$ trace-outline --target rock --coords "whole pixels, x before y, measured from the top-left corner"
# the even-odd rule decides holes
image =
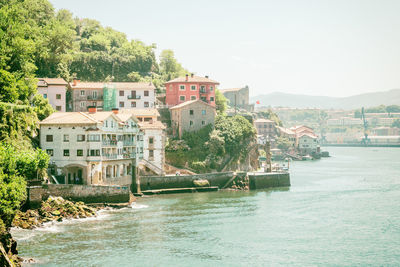
[[[209,187],[210,185],[209,181],[205,179],[195,179],[197,180],[193,180],[193,183],[195,187]]]
[[[51,213],[55,216],[59,216],[60,215],[60,211],[56,210]]]

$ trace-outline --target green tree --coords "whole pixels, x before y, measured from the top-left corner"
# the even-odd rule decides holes
[[[225,113],[225,112],[227,108],[227,100],[223,94],[217,89],[215,91],[215,98],[216,108],[217,112],[221,114]]]
[[[46,100],[41,94],[37,94],[33,97],[32,102],[33,107],[34,105],[34,110],[36,113],[39,120],[43,120],[53,113],[55,111],[49,103],[47,98]]]
[[[287,151],[291,146],[291,143],[288,138],[284,137],[283,138],[282,136],[277,138],[277,147],[283,151]]]

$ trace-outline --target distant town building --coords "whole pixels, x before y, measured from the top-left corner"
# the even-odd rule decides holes
[[[192,100],[180,104],[170,108],[172,125],[173,130],[173,134],[181,137],[184,132],[196,131],[209,124],[214,125],[216,111],[215,107],[201,100]]]
[[[261,118],[259,119],[254,120],[254,125],[257,131],[257,134],[266,136],[268,140],[269,139],[272,138],[276,136],[276,129],[275,122],[271,120]]]
[[[56,111],[65,112],[66,110],[66,97],[67,87],[68,83],[64,79],[60,78],[38,78],[38,82],[37,85],[38,89],[38,93],[42,95],[44,98],[48,99],[49,103]]]
[[[290,128],[290,130],[296,134],[296,146],[301,154],[305,155],[320,152],[320,147],[318,135],[315,134],[313,129],[307,126],[301,125],[299,126],[295,126]]]
[[[372,129],[371,136],[396,136],[400,134],[400,130],[399,128],[389,127],[379,127]]]
[[[234,108],[239,108],[244,109],[251,112],[254,111],[254,104],[249,104],[249,88],[250,87],[246,86],[241,88],[223,89],[220,90],[227,99],[228,101],[228,105]]]
[[[143,134],[140,130],[137,120],[134,116],[121,116],[112,112],[97,111],[96,108],[90,108],[88,112],[57,112],[52,114],[40,123],[40,140],[41,148],[47,152],[50,156],[50,168],[61,183],[72,184],[81,184],[120,185],[130,185],[136,176],[136,168],[143,157]]]
[[[106,83],[98,82],[81,82],[75,79],[70,85],[71,95],[70,104],[72,111],[87,111],[89,107],[94,106],[101,110],[109,111],[113,108],[155,108],[155,88],[153,84],[149,83],[117,82]]]
[[[166,93],[166,97],[165,101],[167,106],[170,107],[180,104],[186,101],[201,100],[211,105],[211,106],[215,106],[215,89],[219,83],[215,81],[208,78],[208,76],[203,77],[197,76],[193,75],[188,75],[171,80],[165,83]]]
[[[278,126],[277,127],[277,128],[279,135],[280,136],[288,139],[291,144],[292,149],[296,144],[296,136],[295,132],[287,128],[282,127]]]

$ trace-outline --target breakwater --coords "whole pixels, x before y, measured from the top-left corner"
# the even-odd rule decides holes
[[[86,203],[126,203],[130,201],[130,189],[126,186],[110,186],[88,185],[74,185],[70,184],[66,185],[45,184],[47,185],[29,187],[27,188],[28,198],[28,206],[31,208],[36,208],[40,206],[41,202],[45,200],[50,196],[60,196],[65,199],[73,201],[82,201]]]

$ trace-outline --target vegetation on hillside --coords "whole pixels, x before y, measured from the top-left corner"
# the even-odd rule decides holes
[[[255,130],[252,124],[246,119],[239,115],[232,117],[228,117],[222,114],[217,115],[214,129],[211,124],[195,132],[185,132],[181,139],[174,139],[170,141],[166,148],[166,157],[168,161],[179,167],[188,167],[194,169],[196,172],[201,173],[212,171],[221,170],[229,160],[233,158],[238,159],[246,155],[247,145],[253,141],[255,137]]]
[[[390,113],[400,113],[400,105],[391,105],[387,106],[383,105],[382,105],[375,107],[365,108],[365,113],[388,113],[390,117]],[[355,110],[354,115],[355,118],[361,118],[361,109],[357,109],[359,110]]]

